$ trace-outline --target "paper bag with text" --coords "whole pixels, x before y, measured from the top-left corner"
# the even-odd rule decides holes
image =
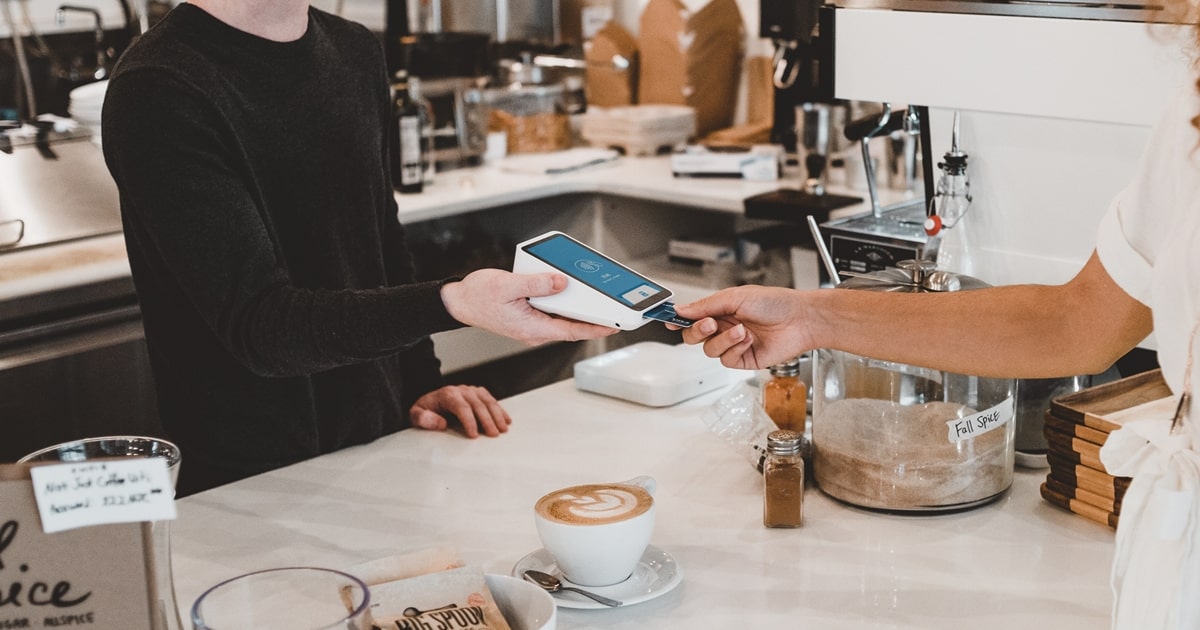
[[[151,630],[151,575],[147,560],[150,535],[149,525],[144,523],[126,523],[92,526],[49,534],[43,532],[33,487],[27,465],[0,465],[0,629],[82,628],[136,630]]]
[[[368,610],[369,626],[372,630],[425,630],[431,628],[450,630],[508,630],[509,626],[497,606],[487,586],[482,572],[469,566],[375,585],[371,587],[371,604]]]

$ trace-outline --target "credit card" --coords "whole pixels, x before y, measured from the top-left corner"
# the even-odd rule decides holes
[[[694,321],[680,316],[676,313],[673,302],[664,302],[643,314],[643,317],[683,327],[689,327],[693,325]]]

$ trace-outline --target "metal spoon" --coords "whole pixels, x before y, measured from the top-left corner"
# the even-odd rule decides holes
[[[529,580],[549,592],[553,593],[564,590],[578,593],[594,600],[606,606],[615,607],[621,606],[622,602],[615,600],[577,588],[563,585],[561,581],[556,576],[543,572],[535,570],[525,570],[524,575],[525,579]]]

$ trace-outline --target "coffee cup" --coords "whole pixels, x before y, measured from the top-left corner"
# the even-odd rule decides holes
[[[628,579],[636,568],[649,542],[654,527],[655,511],[653,495],[656,485],[652,477],[639,477],[623,482],[584,484],[559,489],[542,496],[535,505],[535,525],[544,548],[552,555],[564,577],[572,583],[585,586],[604,586],[618,583]]]

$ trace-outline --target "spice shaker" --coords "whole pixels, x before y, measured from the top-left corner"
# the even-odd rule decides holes
[[[800,358],[796,358],[769,367],[771,378],[763,384],[763,404],[766,412],[780,429],[789,429],[804,434],[807,416],[807,386],[800,376]]]
[[[767,453],[763,468],[764,482],[764,499],[763,522],[766,528],[793,528],[800,527],[802,523],[804,480],[804,464],[800,451],[802,435],[796,431],[780,429],[769,433],[767,440]]]

